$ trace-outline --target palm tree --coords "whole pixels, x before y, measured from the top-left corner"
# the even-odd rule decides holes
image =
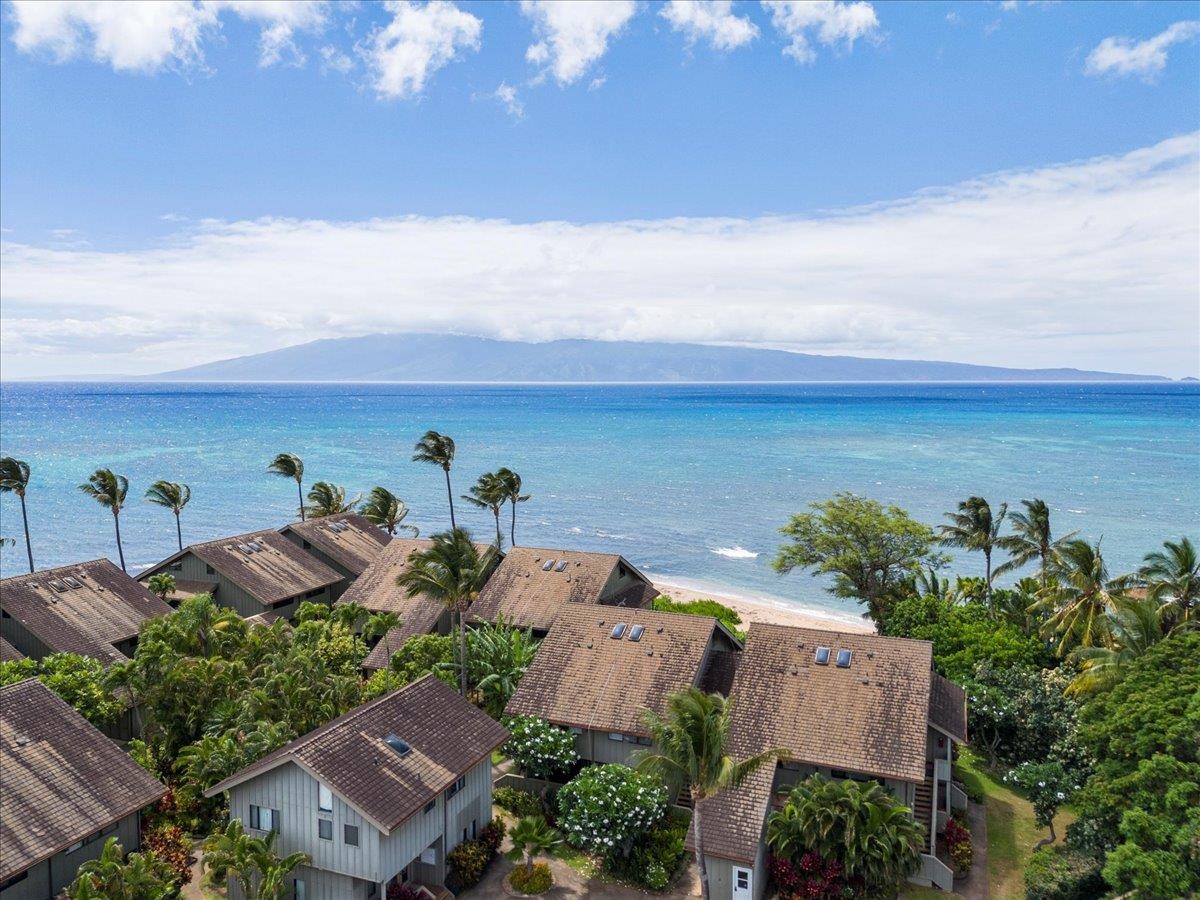
[[[693,810],[692,824],[703,898],[709,896],[702,835],[700,802],[740,783],[760,767],[774,760],[781,751],[772,750],[739,760],[731,755],[729,739],[731,704],[718,693],[707,694],[698,688],[691,687],[668,696],[665,716],[660,717],[649,709],[642,710],[642,720],[652,739],[654,750],[637,752],[635,758],[637,768],[662,778],[674,797],[687,788],[692,800]]]
[[[147,491],[145,497],[148,502],[170,509],[175,515],[177,526],[177,532],[178,550],[183,551],[180,517],[183,509],[191,499],[191,489],[187,484],[177,483],[164,480],[158,480]]]
[[[521,818],[508,834],[513,846],[507,855],[515,862],[524,861],[526,873],[531,875],[535,856],[550,854],[555,847],[561,843],[561,835],[549,825],[543,816],[534,815]]]
[[[1164,550],[1151,552],[1144,557],[1144,563],[1137,575],[1146,586],[1148,596],[1160,604],[1160,615],[1168,631],[1181,631],[1196,627],[1200,621],[1200,557],[1190,539],[1185,536],[1178,542],[1164,541]]]
[[[1025,512],[1013,512],[1010,517],[1014,533],[1000,538],[996,544],[1010,554],[1010,560],[997,567],[995,575],[999,575],[1022,568],[1034,560],[1039,560],[1041,588],[1046,588],[1050,572],[1056,561],[1062,544],[1074,538],[1077,532],[1072,532],[1056,540],[1052,536],[1049,507],[1042,499],[1021,500]]]
[[[453,495],[450,478],[450,472],[455,454],[455,444],[452,438],[429,429],[414,446],[413,461],[423,462],[440,466],[444,470],[450,511],[451,529],[456,529],[453,502]]]
[[[517,504],[528,501],[531,495],[521,493],[522,487],[522,480],[520,475],[506,467],[502,467],[495,473],[504,485],[511,508],[510,539],[511,546],[516,546],[515,531]]]
[[[258,891],[256,900],[282,900],[285,894],[286,878],[294,869],[311,861],[309,856],[302,852],[294,852],[282,858],[277,855],[274,848],[278,833],[272,830],[265,839],[258,839],[252,850],[252,862],[259,875]]]
[[[256,839],[245,833],[241,820],[232,818],[224,831],[212,834],[204,842],[203,868],[210,873],[210,881],[221,883],[231,876],[237,880],[244,896],[248,898],[253,897],[254,887],[253,881],[255,848],[253,843]]]
[[[119,518],[129,487],[128,480],[123,476],[114,474],[111,469],[102,468],[96,470],[90,477],[87,483],[79,485],[80,490],[111,511],[114,521],[119,558],[122,570],[126,571],[119,525]]]
[[[490,509],[495,518],[496,539],[495,546],[501,550],[502,540],[500,525],[500,510],[508,498],[507,486],[502,480],[499,473],[485,473],[478,478],[476,483],[469,489],[469,493],[462,495],[462,499],[481,509]]]
[[[1160,616],[1161,608],[1155,599],[1126,597],[1116,599],[1110,620],[1107,646],[1077,648],[1073,655],[1082,670],[1067,687],[1065,693],[1069,695],[1087,695],[1106,688],[1120,678],[1125,666],[1136,659],[1164,637]]]
[[[450,531],[433,535],[431,548],[410,554],[407,569],[397,577],[397,584],[406,590],[408,597],[424,595],[443,603],[456,619],[458,624],[460,687],[462,696],[466,697],[468,690],[467,646],[462,616],[478,595],[489,574],[495,554],[494,547],[480,554],[467,531],[456,528]]]
[[[30,467],[26,462],[10,457],[2,457],[0,461],[0,493],[14,492],[20,501],[25,538],[26,542],[29,568],[30,574],[35,571],[29,532],[26,503],[26,493],[30,477]]]
[[[375,486],[358,512],[367,519],[385,530],[391,535],[395,535],[398,530],[410,532],[414,538],[419,536],[419,529],[415,526],[402,523],[409,512],[404,502],[385,487]]]
[[[988,503],[983,497],[973,496],[958,504],[958,512],[945,514],[951,523],[940,527],[941,544],[984,552],[985,560],[986,599],[990,607],[994,573],[992,569],[992,553],[998,542],[1000,528],[1007,514],[1007,504],[1001,504],[998,514],[994,516]]]
[[[301,458],[294,454],[288,453],[280,453],[270,463],[267,470],[269,474],[289,478],[296,481],[299,499],[299,513],[301,520],[305,521],[305,513],[303,488],[304,464]]]
[[[1078,646],[1089,647],[1100,646],[1109,638],[1108,612],[1125,593],[1124,580],[1111,581],[1098,544],[1094,546],[1079,538],[1064,542],[1059,551],[1059,560],[1051,574],[1057,577],[1038,593],[1038,600],[1030,606],[1030,612],[1041,612],[1049,615],[1042,628],[1043,636],[1058,641],[1057,654],[1060,658]]]
[[[503,617],[497,617],[495,624],[485,624],[471,630],[468,640],[470,655],[470,680],[474,683],[484,709],[495,718],[499,719],[536,654],[539,644],[533,637],[531,629],[519,629],[504,622]]]
[[[361,494],[348,501],[346,497],[346,491],[343,487],[322,481],[313,484],[307,496],[310,503],[303,511],[315,518],[351,512],[361,499]]]

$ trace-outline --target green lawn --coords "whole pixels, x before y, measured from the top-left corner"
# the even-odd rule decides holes
[[[989,896],[995,900],[1018,900],[1024,896],[1023,874],[1034,844],[1047,833],[1035,825],[1032,806],[1028,801],[1005,785],[987,768],[985,760],[968,749],[963,749],[957,767],[958,776],[971,795],[982,794],[985,798],[988,835],[988,870]],[[1067,825],[1076,818],[1068,811],[1061,811],[1054,822],[1060,841]]]

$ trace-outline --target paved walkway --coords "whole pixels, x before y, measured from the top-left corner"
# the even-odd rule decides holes
[[[988,865],[988,843],[986,809],[985,804],[970,802],[968,806],[967,817],[972,839],[973,855],[972,865],[965,878],[955,884],[955,892],[959,894],[966,900],[989,900]]]

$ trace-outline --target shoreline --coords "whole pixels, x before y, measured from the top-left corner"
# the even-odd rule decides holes
[[[654,586],[662,594],[676,601],[686,602],[705,599],[713,600],[734,609],[741,617],[743,627],[756,622],[822,630],[858,633],[874,633],[875,627],[869,620],[849,613],[840,613],[797,604],[781,598],[758,597],[735,593],[725,587],[716,587],[713,591],[695,582],[688,582],[682,579],[652,578]]]

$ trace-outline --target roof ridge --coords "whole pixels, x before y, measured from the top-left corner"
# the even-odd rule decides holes
[[[313,740],[350,722],[373,709],[387,700],[431,679],[437,680],[435,676],[430,672],[411,682],[352,709],[340,716],[297,738],[282,749],[293,748],[288,753],[309,745]]]
[[[53,577],[52,573],[64,570],[81,568],[95,564],[100,564],[107,562],[115,566],[107,557],[98,557],[93,559],[65,564],[47,569],[38,570],[34,572],[16,574],[2,579],[3,582],[9,582],[26,581],[30,579]]]

